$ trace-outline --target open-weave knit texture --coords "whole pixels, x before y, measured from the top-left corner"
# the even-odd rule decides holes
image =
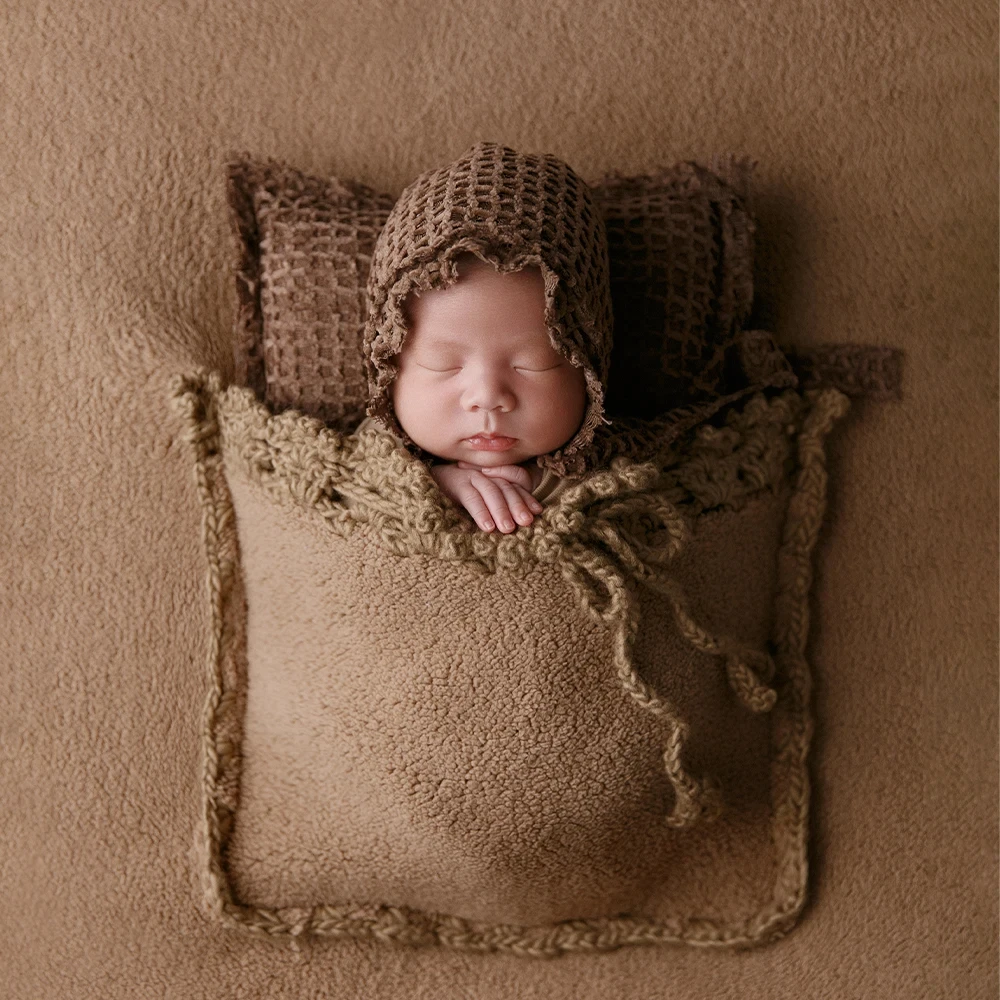
[[[691,161],[644,175],[608,174],[593,186],[594,196],[603,215],[611,253],[611,287],[616,330],[607,403],[608,413],[655,418],[667,408],[698,402],[738,388],[747,372],[739,365],[738,346],[753,304],[754,220],[751,184],[753,161],[731,156],[714,158],[710,169]]]
[[[588,400],[581,425],[572,438],[550,454],[538,457],[537,464],[561,474],[585,471],[584,455],[604,417],[604,396],[612,349],[613,323],[607,242],[603,220],[588,185],[563,161],[551,155],[525,154],[495,143],[479,142],[450,164],[420,175],[401,193],[376,241],[368,282],[368,311],[363,344],[369,391],[368,414],[397,436],[420,457],[425,457],[396,419],[390,393],[408,328],[403,306],[409,294],[449,286],[457,280],[456,257],[470,251],[503,273],[533,266],[541,269],[545,295],[544,317],[552,348],[584,372]]]
[[[362,421],[369,398],[361,346],[367,310],[366,285],[374,243],[396,199],[356,181],[313,177],[280,163],[243,157],[228,164],[228,193],[231,221],[237,241],[236,280],[239,305],[234,338],[235,382],[253,387],[259,397],[278,409],[293,407],[347,431]]]
[[[788,930],[805,901],[809,671],[805,660],[811,552],[826,505],[823,439],[849,403],[836,389],[753,397],[726,415],[725,427],[706,426],[660,450],[659,462],[617,461],[575,484],[528,530],[500,537],[477,532],[437,489],[426,467],[378,428],[348,437],[294,410],[272,415],[248,388],[224,388],[217,374],[201,371],[174,380],[173,397],[186,422],[202,499],[213,625],[205,722],[203,858],[206,908],[224,922],[269,934],[348,934],[530,955],[668,941],[730,945],[758,944]],[[537,838],[494,823],[471,868],[462,834],[463,798],[449,805],[447,777],[434,778],[432,798],[452,825],[437,861],[405,852],[392,872],[382,855],[339,854],[335,844],[373,836],[389,852],[400,848],[387,837],[402,805],[390,798],[379,822],[351,831],[350,784],[373,761],[391,762],[392,745],[348,767],[341,790],[318,781],[281,800],[281,768],[317,767],[308,724],[292,720],[275,747],[260,725],[281,708],[273,693],[311,641],[294,630],[274,645],[276,623],[254,597],[281,576],[288,540],[296,536],[307,558],[349,569],[356,588],[370,567],[440,580],[471,572],[462,588],[475,594],[474,579],[523,595],[529,609],[561,577],[577,607],[576,618],[551,617],[545,637],[579,658],[569,701],[538,705],[539,734],[496,720],[482,734],[504,746],[532,748],[559,719],[576,724],[563,733],[583,756],[598,742],[613,750],[594,789],[579,791],[570,761],[551,772],[457,762],[478,788],[475,801],[488,811],[512,780],[526,802],[541,788],[544,829],[565,825],[558,864],[570,864],[569,877],[546,889],[546,864],[536,869]],[[772,619],[764,646],[705,627],[673,571],[712,510],[737,518],[777,491],[781,501]],[[674,661],[656,666],[671,641],[721,665],[729,693],[697,727],[715,767],[736,767],[726,788],[695,764],[682,686],[696,689],[713,675],[703,666],[690,676]],[[694,899],[679,890],[659,900],[652,881],[752,845],[755,855],[774,853],[748,899],[729,886],[713,901],[711,876]],[[312,834],[324,794],[343,841],[328,843],[317,873],[314,842],[278,862],[276,841]],[[351,663],[335,658],[315,697],[343,723],[366,718],[367,709],[337,717]],[[416,701],[400,689],[393,712],[446,707],[455,698],[451,669]],[[425,757],[414,746],[400,760],[409,784],[457,751],[449,741]],[[505,658],[502,642],[478,653],[504,665],[496,683],[516,684],[545,663]],[[488,635],[508,636],[510,614],[483,590],[478,614],[461,611],[462,621],[491,621]],[[391,628],[388,635],[368,634],[380,661],[406,655],[406,635]],[[395,786],[392,769],[372,772],[364,803],[370,813]],[[364,610],[335,604],[316,628],[327,638]],[[536,874],[524,884],[495,866],[507,856]],[[406,798],[410,827],[428,821],[425,804]],[[631,850],[607,838],[624,809],[634,823],[619,831]],[[474,658],[470,671],[488,686],[489,668],[479,675],[474,631],[463,656]],[[280,785],[260,785],[259,767],[270,758]],[[753,756],[770,774],[734,778]],[[449,602],[425,612],[448,632]],[[275,661],[270,674],[254,661],[271,642]],[[607,732],[585,728],[589,701]],[[267,827],[275,808],[293,824],[290,829]],[[381,617],[406,596],[383,594]],[[307,748],[296,761],[296,735],[304,726]],[[750,742],[741,748],[726,741],[737,730]],[[250,693],[249,738],[240,732]],[[336,898],[324,897],[321,886],[347,888]],[[305,569],[297,585],[307,586],[316,574]],[[357,691],[382,690],[370,677]],[[388,737],[413,738],[412,725]],[[282,523],[276,548],[266,536]],[[740,799],[758,787],[762,802]],[[301,590],[289,607],[309,599]]]
[[[605,410],[616,426],[637,426],[646,418],[658,421],[657,438],[671,417],[707,419],[721,398],[768,388],[767,375],[789,366],[805,388],[833,386],[851,396],[899,399],[901,352],[892,348],[852,344],[778,348],[767,331],[742,329],[752,304],[753,238],[752,161],[731,155],[714,158],[708,167],[686,161],[643,175],[610,174],[589,183],[603,216],[609,249],[611,296],[616,325]],[[367,284],[375,242],[397,199],[353,179],[311,176],[280,162],[241,155],[227,164],[228,198],[237,247],[236,272],[239,305],[235,344],[235,383],[250,386],[274,411],[292,407],[340,430],[353,430],[364,418],[369,399],[362,344],[367,312]]]

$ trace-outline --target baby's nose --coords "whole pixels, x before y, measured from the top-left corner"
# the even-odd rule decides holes
[[[482,412],[498,411],[503,412],[510,409],[513,404],[513,395],[509,390],[497,383],[484,384],[480,383],[466,395],[466,404],[469,409]]]

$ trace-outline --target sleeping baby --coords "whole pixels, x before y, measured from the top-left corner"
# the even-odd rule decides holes
[[[552,347],[544,319],[544,288],[540,270],[534,266],[504,275],[471,253],[456,257],[458,280],[452,287],[412,294],[404,305],[409,331],[398,359],[398,372],[391,386],[392,408],[401,427],[418,446],[434,456],[430,471],[443,492],[466,509],[483,531],[512,532],[518,524],[528,525],[542,509],[541,500],[553,499],[569,481],[529,461],[566,443],[581,425],[586,402],[585,375]]]
[[[369,310],[363,345],[370,397],[367,418],[357,430],[376,424],[425,461],[442,493],[464,508],[482,530],[508,533],[532,522],[536,514],[586,469],[586,448],[601,420],[612,333],[607,245],[603,222],[585,183],[556,157],[525,155],[492,143],[479,143],[453,164],[420,176],[401,194],[376,242],[368,286]]]

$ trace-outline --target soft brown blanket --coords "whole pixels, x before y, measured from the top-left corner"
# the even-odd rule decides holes
[[[319,5],[291,0],[134,5],[15,1],[3,16],[0,398],[5,416],[0,593],[0,885],[2,993],[13,1000],[127,998],[660,998],[988,998],[997,994],[997,120],[995,4],[880,4],[843,0],[817,8],[776,0],[753,5],[388,2]],[[568,954],[550,962],[336,939],[300,953],[211,924],[198,909],[199,745],[208,623],[197,494],[179,427],[164,402],[171,376],[194,365],[229,365],[234,308],[222,162],[234,147],[286,159],[318,174],[341,172],[390,191],[485,134],[525,148],[550,148],[592,176],[735,149],[759,159],[759,250],[754,323],[788,345],[857,342],[906,348],[909,366],[900,403],[858,403],[830,438],[831,501],[818,548],[810,647],[815,676],[811,860],[814,894],[797,927],[779,943],[745,953],[670,947]]]

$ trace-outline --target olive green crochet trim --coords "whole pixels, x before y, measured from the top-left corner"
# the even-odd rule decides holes
[[[535,559],[540,537],[562,532],[596,501],[619,493],[657,491],[692,518],[709,509],[737,510],[764,490],[776,490],[793,469],[791,437],[796,433],[805,402],[799,392],[789,389],[770,399],[760,392],[726,415],[724,427],[701,425],[672,444],[657,463],[615,458],[608,469],[592,472],[566,490],[531,524],[510,535],[481,532],[461,508],[442,495],[427,466],[399,446],[391,435],[374,426],[354,435],[342,433],[296,410],[286,410],[273,416],[248,388],[232,386],[223,389],[210,373],[204,384],[191,380],[189,391],[208,391],[214,400],[204,402],[226,445],[226,457],[240,473],[279,502],[297,504],[320,513],[336,533],[348,536],[359,523],[371,523],[390,548],[399,555],[421,554],[476,563],[485,573],[518,565],[529,555]]]
[[[620,459],[567,490],[521,538],[473,532],[444,501],[426,467],[377,429],[349,438],[293,410],[272,417],[247,388],[222,388],[219,373],[202,370],[174,379],[170,391],[196,453],[196,476],[204,510],[203,533],[208,560],[213,629],[208,662],[212,686],[205,713],[205,810],[201,831],[207,907],[221,920],[267,934],[348,934],[535,955],[669,939],[704,944],[749,944],[780,934],[791,925],[804,900],[807,785],[803,766],[811,732],[808,717],[808,669],[803,655],[808,614],[809,558],[826,502],[822,439],[850,402],[838,390],[789,391],[774,400],[753,396],[740,415],[727,414],[725,428],[699,427],[685,460],[667,468]],[[792,860],[782,866],[773,908],[743,928],[719,928],[710,921],[593,920],[530,928],[489,925],[391,907],[316,907],[309,910],[268,910],[246,907],[233,900],[221,861],[222,827],[217,807],[220,758],[233,750],[215,746],[215,725],[224,694],[220,669],[226,580],[236,569],[236,546],[224,534],[236,535],[231,500],[221,481],[223,457],[242,463],[242,472],[276,495],[319,511],[334,531],[346,535],[364,521],[375,525],[383,543],[401,555],[430,550],[441,558],[462,559],[486,572],[519,567],[533,560],[556,562],[588,611],[615,626],[615,667],[624,688],[641,706],[665,718],[671,730],[663,760],[676,796],[667,824],[678,828],[717,815],[721,801],[713,781],[689,776],[680,761],[688,726],[635,673],[630,654],[638,628],[637,584],[641,582],[668,596],[681,632],[698,650],[725,656],[729,681],[748,709],[767,712],[775,707],[779,692],[767,686],[779,672],[770,656],[700,629],[689,614],[682,588],[663,571],[691,536],[692,511],[739,506],[763,488],[777,488],[787,465],[788,438],[802,413],[796,517],[790,507],[782,553],[798,581],[793,600],[777,600],[776,651],[785,661],[781,676],[800,703],[776,714],[792,718],[795,727],[775,747],[774,794],[792,782],[785,809],[775,808],[774,840]],[[720,471],[744,488],[719,492]],[[344,508],[341,497],[350,496],[357,506]],[[786,830],[789,804],[796,823]],[[788,584],[779,576],[779,599]],[[428,550],[424,532],[435,536]]]

